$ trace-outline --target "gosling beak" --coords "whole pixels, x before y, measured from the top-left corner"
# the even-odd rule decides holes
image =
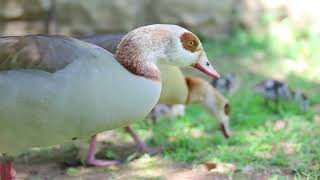
[[[212,66],[207,57],[204,51],[200,54],[200,55],[198,60],[197,60],[195,64],[192,64],[192,68],[193,67],[197,69],[211,77],[215,78],[219,78],[220,76],[215,70]]]

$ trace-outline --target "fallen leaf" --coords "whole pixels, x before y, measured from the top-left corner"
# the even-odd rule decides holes
[[[280,170],[282,171],[281,172],[286,175],[293,175],[295,171],[289,168],[284,168]]]
[[[236,170],[236,166],[232,164],[224,163],[220,163],[208,162],[204,164],[205,167],[207,171],[212,172],[223,173],[227,173],[234,172]]]
[[[210,170],[217,168],[217,164],[212,162],[208,162],[206,163],[205,164],[205,165],[208,171],[212,171]]]
[[[192,128],[190,131],[191,136],[194,138],[199,138],[203,136],[204,135],[203,131],[200,130],[195,128]]]
[[[289,142],[284,142],[280,143],[280,146],[285,154],[287,155],[291,155],[295,154],[297,145],[295,143]]]
[[[75,168],[71,167],[67,169],[66,173],[70,176],[78,176],[80,172],[81,171],[77,168]]]
[[[280,120],[276,121],[273,127],[274,132],[275,131],[279,131],[283,129],[287,126],[288,122],[285,120]]]
[[[277,153],[280,149],[285,155],[292,155],[296,153],[298,146],[296,143],[288,142],[280,142],[280,143],[274,146],[273,146],[271,151],[273,155]]]

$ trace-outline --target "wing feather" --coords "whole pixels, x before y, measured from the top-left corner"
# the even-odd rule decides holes
[[[115,54],[117,47],[120,42],[124,36],[124,34],[112,34],[108,35],[96,35],[88,36],[80,39],[82,40],[92,44],[94,44],[101,47],[110,52],[113,54]]]
[[[83,45],[84,42],[69,37],[58,35],[29,35],[25,36],[18,36],[0,37],[0,71],[3,71],[19,69],[36,69],[45,71],[50,72],[54,72],[58,70],[63,68],[74,61],[80,57],[87,56],[89,57],[94,55],[86,48],[91,47]]]

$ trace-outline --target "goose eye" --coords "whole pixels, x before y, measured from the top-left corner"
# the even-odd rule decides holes
[[[188,45],[191,47],[195,46],[195,41],[190,41],[189,40]]]
[[[230,111],[230,107],[229,104],[225,104],[224,109],[225,114],[228,115],[229,115]]]

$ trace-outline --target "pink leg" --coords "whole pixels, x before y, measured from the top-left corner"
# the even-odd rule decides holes
[[[139,149],[143,152],[153,155],[154,154],[156,154],[162,151],[162,148],[160,147],[149,147],[145,144],[134,130],[129,126],[125,127],[124,129],[131,135]]]
[[[100,167],[109,166],[119,164],[122,162],[115,160],[99,160],[95,158],[96,148],[96,135],[95,135],[91,137],[91,139],[88,152],[87,154],[87,158],[86,160],[88,165],[96,166]]]
[[[16,173],[14,169],[13,168],[13,164],[12,162],[8,162],[4,164],[0,164],[0,179],[3,180],[15,180],[15,177]]]

